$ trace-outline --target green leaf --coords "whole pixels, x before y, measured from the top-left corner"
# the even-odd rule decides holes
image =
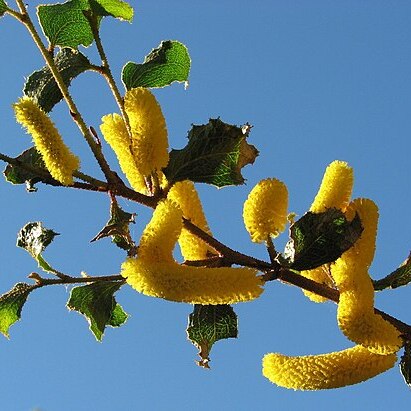
[[[4,1],[5,0],[0,0],[0,17],[4,15],[7,10],[9,9],[7,5]]]
[[[83,12],[89,10],[90,6],[87,0],[71,0],[61,4],[49,5],[42,5],[38,6],[38,17],[44,33],[53,49],[55,46],[68,47],[75,49],[80,45],[87,47],[91,45],[94,39],[92,31],[89,23]]]
[[[118,247],[128,251],[131,253],[137,248],[130,234],[129,225],[130,223],[134,223],[135,214],[128,213],[121,209],[116,200],[112,197],[111,201],[110,212],[110,219],[100,232],[91,240],[91,242],[99,240],[102,238],[111,236],[113,241]]]
[[[140,64],[129,62],[123,67],[122,74],[122,80],[127,90],[137,87],[145,87],[150,88],[167,86],[174,82],[187,82],[191,65],[191,60],[187,49],[185,45],[177,41],[162,41],[158,48],[152,50],[145,58],[144,62]]]
[[[119,327],[125,323],[128,318],[128,315],[118,303],[117,303],[112,312],[111,318],[107,324],[108,325],[112,327]]]
[[[94,39],[93,32],[88,17],[94,17],[98,29],[102,17],[106,16],[110,16],[124,20],[131,21],[133,16],[133,9],[128,3],[118,0],[71,0],[61,4],[49,5],[42,5],[38,6],[38,18],[46,37],[47,37],[52,48],[56,46],[65,47],[69,47],[75,49],[81,45],[87,47],[93,43]]]
[[[22,308],[26,301],[29,294],[34,287],[26,283],[17,283],[10,291],[4,294],[0,298],[0,331],[4,336],[9,337],[9,327],[19,320],[20,320]]]
[[[411,252],[406,260],[394,271],[387,276],[379,280],[374,280],[373,283],[375,291],[380,291],[387,288],[391,288],[394,289],[399,287],[404,286],[411,282]]]
[[[309,270],[334,261],[341,256],[343,252],[349,249],[361,235],[362,229],[361,222],[358,215],[350,222],[346,220],[344,214],[338,209],[332,208],[322,213],[316,213],[308,212],[290,227],[290,240],[286,247],[286,255],[292,262],[290,268],[297,270]]]
[[[120,281],[114,282],[107,282],[97,282],[84,286],[74,287],[71,292],[69,300],[67,304],[68,309],[77,311],[84,315],[90,324],[90,329],[98,341],[102,340],[104,332],[106,326],[118,327],[126,321],[127,315],[116,301],[113,294],[124,284]]]
[[[50,112],[57,103],[62,100],[63,96],[49,68],[46,66],[30,75],[25,84],[23,90],[25,95],[33,98],[38,105],[46,112]],[[55,63],[61,74],[65,84],[69,86],[72,80],[79,75],[92,67],[88,59],[81,52],[76,52],[69,48],[64,48],[54,58]]]
[[[51,230],[43,227],[42,222],[29,222],[22,228],[18,234],[17,242],[17,246],[23,248],[33,256],[33,258],[37,259],[49,244],[53,241],[54,237],[59,234]]]
[[[46,182],[52,182],[54,181],[45,166],[41,154],[37,151],[35,147],[31,147],[23,152],[14,159],[19,161],[22,165],[16,165],[8,164],[3,173],[7,182],[14,184],[26,184],[27,191],[32,192],[37,190],[34,186],[36,183],[41,181]],[[41,174],[35,172],[37,168]],[[45,178],[44,175],[49,176],[49,178]],[[29,167],[27,169],[23,166]]]
[[[404,347],[404,353],[402,357],[401,358],[399,366],[400,367],[400,371],[403,377],[406,384],[411,388],[411,346],[409,342],[407,342]]]
[[[164,170],[167,180],[172,183],[188,179],[194,182],[202,182],[221,187],[228,185],[240,185],[245,181],[241,173],[241,168],[248,164],[252,164],[258,155],[258,150],[246,141],[251,127],[247,124],[241,128],[223,122],[219,119],[210,119],[207,125],[193,125],[188,135],[188,143],[183,149],[171,151],[168,165]]]
[[[90,0],[90,4],[93,12],[94,13],[99,16],[109,16],[130,22],[132,21],[134,12],[132,7],[127,3],[123,1],[119,0]]]
[[[228,305],[197,305],[194,306],[194,310],[189,316],[187,334],[189,339],[199,350],[199,355],[201,359],[197,364],[205,368],[209,368],[209,354],[214,343],[219,340],[231,338],[237,338],[238,332],[238,319],[232,307]]]

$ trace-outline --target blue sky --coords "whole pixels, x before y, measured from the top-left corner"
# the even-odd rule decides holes
[[[221,189],[203,185],[198,187],[211,228],[215,236],[233,248],[266,259],[265,247],[251,243],[241,220],[242,205],[252,187],[262,178],[277,177],[287,184],[290,195],[290,210],[302,215],[311,204],[327,164],[336,159],[348,161],[355,171],[354,197],[369,197],[379,205],[380,219],[377,252],[370,273],[378,279],[397,267],[409,253],[411,239],[409,150],[411,130],[410,112],[411,102],[411,4],[407,1],[243,1],[176,2],[143,0],[136,3],[133,25],[108,19],[103,22],[102,36],[117,79],[123,64],[130,60],[138,62],[164,39],[175,39],[187,44],[193,62],[188,90],[178,85],[155,91],[167,121],[171,147],[182,148],[191,124],[205,124],[211,116],[233,124],[253,123],[250,140],[261,152],[255,164],[243,170],[248,185]],[[196,350],[186,339],[185,329],[191,306],[147,298],[124,286],[116,297],[131,317],[122,329],[107,329],[103,343],[96,342],[83,317],[64,308],[70,290],[63,287],[45,288],[32,294],[23,311],[22,321],[11,327],[11,340],[0,339],[0,409],[13,411],[124,410],[251,410],[293,409],[315,410],[375,409],[402,408],[409,403],[409,389],[403,382],[397,367],[365,383],[343,389],[318,392],[295,392],[273,386],[261,374],[261,357],[268,352],[280,352],[291,355],[318,354],[351,347],[336,325],[336,305],[329,303],[318,305],[307,300],[298,288],[270,282],[260,300],[234,306],[239,318],[239,339],[217,343],[212,350],[210,371],[195,366]],[[83,270],[92,275],[117,274],[124,255],[107,240],[88,243],[107,221],[109,200],[103,195],[40,186],[36,194],[27,194],[23,187],[0,183],[1,211],[0,293],[6,291],[37,269],[34,261],[22,250],[15,247],[16,234],[27,221],[42,221],[60,234],[44,255],[61,270],[76,276]],[[21,95],[24,78],[44,64],[23,27],[9,17],[0,19],[1,56],[0,83],[1,152],[14,156],[29,146],[30,139],[14,121],[11,106]],[[101,116],[117,110],[104,81],[91,72],[74,81],[72,92],[89,124],[98,127]],[[53,119],[74,151],[82,156],[82,166],[87,173],[98,175],[93,159],[69,117],[63,102],[53,110]],[[409,287],[377,294],[376,306],[409,323]],[[135,204],[121,203],[129,212],[138,212],[137,223],[132,228],[136,241],[150,214]],[[93,46],[85,51],[98,63]],[[29,8],[34,16],[38,1],[32,1]],[[286,242],[286,234],[277,240],[279,248]],[[114,162],[113,154],[106,148],[108,158]]]

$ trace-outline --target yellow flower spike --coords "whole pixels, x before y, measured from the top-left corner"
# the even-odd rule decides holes
[[[261,280],[256,276],[257,271],[250,268],[232,268],[228,267],[210,268],[187,266],[180,265],[175,262],[159,263],[138,259],[129,258],[123,263],[121,274],[126,278],[129,285],[139,292],[149,296],[161,298],[172,301],[194,304],[214,305],[221,304],[230,304],[249,301],[259,297],[263,290]]]
[[[65,144],[57,129],[52,121],[44,111],[29,97],[23,97],[18,102],[13,105],[17,122],[24,126],[33,139],[36,148],[42,157],[46,167],[54,179],[65,185],[69,185],[73,184],[73,172],[80,168],[80,163],[79,158],[73,154]]]
[[[182,212],[179,206],[170,200],[164,200],[159,203],[154,211],[151,219],[145,228],[142,234],[138,250],[138,257],[146,261],[157,262],[174,262],[172,253],[179,236],[182,229]]]
[[[161,108],[154,96],[147,88],[135,88],[126,92],[124,99],[125,110],[129,118],[132,134],[132,139],[131,150],[140,171],[144,176],[148,176],[156,170],[160,171],[163,168],[167,166],[169,157],[168,150],[168,144],[166,124]]]
[[[338,324],[344,335],[352,341],[365,347],[376,354],[387,354],[397,352],[403,344],[398,330],[390,323],[374,312],[374,288],[368,270],[374,256],[378,217],[378,208],[370,199],[357,199],[349,204],[346,215],[349,219],[354,217],[355,213],[359,214],[363,228],[361,236],[350,249],[345,252],[331,267],[332,276],[340,292],[340,296],[337,313]]]
[[[345,212],[346,218],[351,221],[357,213],[359,215],[363,229],[360,237],[349,250],[344,253],[344,260],[364,266],[368,268],[371,264],[374,257],[376,245],[376,238],[379,214],[377,205],[373,201],[368,199],[359,198],[352,201]]]
[[[104,137],[104,138],[111,147],[115,153],[119,162],[121,169],[126,176],[133,189],[141,193],[146,193],[147,189],[144,177],[137,167],[137,163],[130,148],[130,138],[123,118],[117,114],[111,114],[103,117],[100,129]]]
[[[270,353],[264,356],[263,361],[263,375],[273,383],[279,386],[290,389],[299,390],[316,390],[338,388],[359,383],[374,377],[381,373],[386,371],[394,366],[397,358],[395,354],[385,355],[379,355],[371,352],[361,346],[357,346],[341,351],[318,355],[301,356],[291,357],[276,353]]]
[[[181,207],[184,217],[209,234],[211,234],[203,211],[201,202],[193,182],[187,180],[182,182],[178,182],[171,187],[167,198],[173,200]],[[201,260],[206,259],[209,254],[213,253],[213,249],[209,247],[206,243],[183,228],[179,238],[179,243],[182,255],[185,260]]]
[[[245,226],[251,237],[252,241],[260,243],[267,240],[269,236],[277,237],[284,229],[287,222],[288,190],[284,183],[274,178],[260,181],[251,191],[247,199],[244,204],[243,211],[243,217]]]
[[[327,273],[328,265],[324,265],[310,270],[304,270],[300,272],[301,275],[314,281],[318,283],[326,285],[333,288],[333,282],[331,276]],[[328,301],[328,299],[312,292],[302,289],[305,296],[309,298],[312,302],[320,303]]]
[[[256,299],[262,292],[262,281],[257,275],[257,270],[246,268],[211,268],[183,266],[174,261],[172,252],[182,229],[182,211],[176,203],[168,199],[159,203],[154,212],[151,220],[146,227],[142,235],[138,252],[138,258],[127,258],[122,265],[121,273],[132,287],[145,295],[162,298],[173,301],[184,302],[192,304],[229,304]]]
[[[309,211],[316,213],[324,212],[329,208],[336,208],[344,211],[349,202],[351,196],[353,184],[353,169],[346,162],[335,160],[327,167],[318,192],[311,206]]]

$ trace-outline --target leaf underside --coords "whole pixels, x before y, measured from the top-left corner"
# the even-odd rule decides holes
[[[189,316],[187,334],[189,339],[199,350],[200,361],[197,362],[198,365],[205,368],[209,368],[209,355],[214,343],[222,339],[237,338],[238,334],[238,323],[237,316],[231,306],[227,305],[200,305],[196,304],[193,311]]]
[[[36,260],[49,244],[53,241],[54,237],[59,234],[52,230],[48,229],[43,226],[42,222],[29,222],[22,228],[18,234],[17,242],[17,246],[22,248],[29,252]]]

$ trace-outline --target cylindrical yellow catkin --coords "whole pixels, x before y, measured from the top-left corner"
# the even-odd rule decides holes
[[[150,175],[153,171],[162,169],[167,166],[169,157],[168,152],[168,144],[166,123],[159,104],[152,93],[147,88],[135,88],[126,92],[124,99],[125,110],[129,118],[132,135],[131,151],[141,173],[145,176]]]
[[[344,211],[349,202],[352,191],[353,183],[353,170],[346,162],[335,160],[327,168],[324,175],[318,192],[311,206],[309,211],[316,213],[324,212],[330,208],[336,208]]]
[[[119,114],[111,114],[103,117],[100,129],[104,137],[104,138],[111,147],[115,153],[119,162],[121,169],[126,176],[133,189],[144,194],[146,191],[146,184],[143,174],[139,171],[136,160],[130,148],[131,145],[130,141],[130,137],[123,119]]]
[[[359,198],[352,201],[346,209],[345,214],[347,219],[351,220],[355,217],[356,213],[359,215],[363,229],[360,237],[349,250],[344,253],[344,261],[348,261],[368,268],[371,264],[375,254],[377,230],[379,214],[377,205],[373,201],[368,199]]]
[[[54,124],[44,111],[29,97],[23,97],[18,102],[13,105],[17,121],[26,128],[28,133],[32,136],[36,149],[40,152],[46,167],[54,179],[65,185],[69,185],[73,184],[73,172],[80,168],[80,162],[78,157],[74,155],[64,143],[57,129]]]
[[[297,390],[316,390],[338,388],[358,383],[371,378],[393,367],[397,358],[395,354],[385,355],[380,355],[373,353],[361,346],[356,346],[342,351],[319,355],[300,356],[292,357],[276,353],[271,353],[264,356],[263,361],[263,375],[276,385],[286,388]]]
[[[138,257],[146,261],[157,262],[169,262],[174,261],[172,253],[182,228],[182,212],[179,206],[175,203],[168,199],[160,202],[154,211],[150,221],[146,226],[142,234],[138,250]]]
[[[256,299],[262,292],[262,281],[257,275],[257,270],[246,268],[211,268],[182,266],[175,262],[172,256],[172,252],[182,229],[182,211],[174,201],[167,199],[158,204],[151,220],[143,231],[138,251],[138,258],[129,258],[123,263],[121,273],[132,287],[143,294],[169,300],[194,304],[229,304]]]
[[[333,288],[333,282],[330,274],[328,274],[328,264],[323,266],[322,266],[309,270],[304,270],[300,272],[301,275],[314,281],[318,283],[326,285]],[[302,289],[303,293],[307,297],[312,301],[317,303],[321,303],[329,300],[328,299],[310,291]]]
[[[371,279],[368,273],[368,269],[374,256],[378,217],[378,208],[370,199],[357,199],[350,203],[347,212],[349,218],[353,218],[356,212],[359,215],[363,229],[361,236],[352,247],[344,253],[332,266],[331,271],[335,282],[340,292],[340,296],[337,313],[338,325],[345,336],[355,343],[360,344],[377,354],[387,354],[397,352],[402,345],[400,333],[393,325],[374,312],[374,291]]]
[[[269,236],[277,237],[284,229],[287,221],[288,195],[287,188],[283,182],[273,178],[260,181],[251,191],[247,199],[244,204],[243,211],[243,217],[245,226],[250,235],[253,242],[262,242],[267,240]]]
[[[183,216],[189,220],[198,227],[209,234],[211,234],[203,211],[201,202],[193,182],[186,180],[187,181],[178,182],[171,187],[167,198],[170,199],[178,204],[182,210]],[[178,241],[179,243],[182,255],[185,260],[202,260],[207,258],[209,254],[213,254],[213,249],[209,247],[206,243],[183,228]]]
[[[143,294],[168,300],[193,304],[215,305],[220,304],[231,304],[253,300],[261,295],[263,282],[257,276],[257,271],[250,268],[232,268],[228,267],[214,268],[183,266],[173,262],[165,263],[161,262],[155,263],[141,259],[128,258],[122,265],[121,274],[134,289]]]

